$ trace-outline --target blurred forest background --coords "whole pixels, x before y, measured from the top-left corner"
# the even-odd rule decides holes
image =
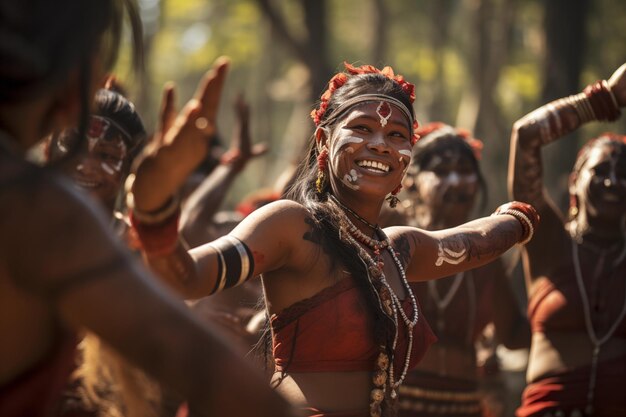
[[[587,84],[602,78],[607,79],[626,59],[626,0],[298,0],[139,0],[143,22],[147,72],[143,77],[129,75],[129,62],[122,59],[117,67],[118,76],[125,82],[149,129],[154,125],[163,85],[168,79],[177,82],[179,106],[189,98],[202,74],[219,55],[231,56],[232,65],[219,114],[219,134],[227,147],[233,123],[232,105],[236,94],[242,92],[251,105],[252,140],[267,142],[272,148],[267,155],[251,163],[230,194],[226,204],[231,205],[253,189],[271,186],[284,168],[297,159],[312,131],[313,124],[308,115],[329,78],[343,68],[342,61],[360,64],[389,65],[416,85],[415,109],[421,122],[442,121],[469,129],[485,143],[482,161],[490,192],[488,209],[507,200],[506,181],[510,130],[514,121],[542,104],[554,99],[579,92]],[[545,154],[547,184],[556,194],[565,192],[567,176],[581,142],[606,130],[626,133],[626,116],[614,124],[591,123],[575,135],[550,146]]]

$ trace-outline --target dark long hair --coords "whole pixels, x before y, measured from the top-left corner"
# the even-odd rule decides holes
[[[115,122],[125,130],[129,137],[123,137],[129,150],[128,160],[134,159],[141,150],[146,139],[147,134],[142,120],[133,104],[125,97],[121,94],[111,90],[105,89],[99,89],[95,96],[96,112],[99,115],[110,119]]]
[[[318,172],[317,158],[318,154],[315,137],[312,135],[306,157],[299,164],[294,181],[286,193],[286,197],[302,204],[309,212],[313,221],[312,226],[321,238],[320,244],[331,259],[331,269],[342,267],[357,279],[358,287],[373,314],[375,342],[377,346],[385,345],[390,358],[394,356],[391,348],[394,332],[393,322],[381,309],[377,295],[369,280],[366,266],[355,248],[342,237],[342,231],[346,227],[339,222],[342,217],[335,204],[328,204],[328,194],[332,192],[328,180],[324,185],[321,193],[316,190],[316,183]],[[398,83],[381,74],[369,73],[350,76],[346,83],[334,92],[319,126],[332,130],[349,109],[334,115],[334,110],[347,100],[363,94],[384,94],[400,100],[409,110],[413,109],[409,96],[405,93]]]
[[[84,137],[87,124],[90,104],[89,89],[94,53],[98,55],[107,68],[111,67],[117,56],[124,16],[128,16],[134,40],[133,61],[138,69],[142,65],[141,26],[136,6],[133,0],[21,0],[0,0],[0,85],[0,103],[8,105],[33,99],[65,82],[74,69],[79,71],[81,111],[79,126],[80,138]]]

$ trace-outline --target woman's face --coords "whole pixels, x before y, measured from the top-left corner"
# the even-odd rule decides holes
[[[411,150],[409,122],[403,112],[395,106],[385,101],[358,104],[335,126],[326,145],[329,151],[328,165],[331,173],[331,182],[335,191],[357,192],[379,197],[384,197],[396,188],[400,183],[410,162]]]
[[[122,187],[129,164],[129,153],[121,132],[105,118],[97,116],[91,116],[84,148],[77,158],[63,169],[74,181],[80,187],[87,191],[107,206],[112,206],[118,194]],[[63,132],[56,142],[52,144],[51,157],[57,152],[66,153],[70,145],[76,138],[77,132],[74,128]]]
[[[608,143],[604,143],[590,149],[587,160],[581,168],[578,177],[570,191],[577,196],[580,208],[584,208],[589,215],[595,217],[603,217],[621,219],[626,213],[626,156],[625,147],[612,145]]]
[[[474,167],[472,159],[466,154],[457,149],[451,148],[444,148],[434,153],[426,164],[415,174],[410,176],[405,183],[407,190],[414,200],[414,204],[421,205],[432,214],[431,218],[440,218],[439,222],[450,226],[459,224],[466,221],[474,205],[479,188],[479,177]]]

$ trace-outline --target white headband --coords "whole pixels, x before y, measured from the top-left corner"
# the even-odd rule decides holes
[[[409,122],[409,128],[412,130],[414,119],[411,111],[406,106],[406,105],[396,98],[383,94],[362,94],[347,100],[330,113],[326,119],[320,124],[324,124],[329,121],[338,117],[354,105],[367,102],[385,101],[399,108],[406,117]]]

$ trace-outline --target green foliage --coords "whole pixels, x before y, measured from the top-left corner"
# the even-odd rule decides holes
[[[444,106],[437,114],[444,115],[454,124],[461,101],[477,87],[471,70],[476,63],[487,66],[477,57],[481,50],[478,37],[480,30],[496,28],[500,18],[494,11],[510,11],[515,16],[508,30],[502,65],[491,91],[498,113],[494,116],[501,127],[496,136],[506,138],[513,122],[539,105],[543,82],[543,62],[545,51],[543,20],[544,1],[473,0],[436,0],[421,2],[402,0],[384,2],[388,19],[381,29],[375,25],[376,8],[373,0],[327,0],[328,68],[340,70],[342,61],[393,66],[417,85],[418,110],[426,116],[437,105]],[[161,87],[166,80],[174,80],[180,85],[179,102],[188,98],[201,75],[219,55],[229,55],[233,63],[220,116],[220,125],[223,132],[230,133],[233,119],[230,103],[237,90],[244,90],[252,105],[254,138],[266,140],[274,147],[266,162],[255,162],[251,168],[252,175],[241,182],[236,193],[241,196],[246,190],[271,183],[277,170],[292,156],[281,146],[286,126],[297,100],[307,96],[307,91],[291,78],[295,67],[302,64],[272,28],[256,0],[161,0],[161,21],[155,36],[148,40],[147,85],[128,81],[135,97],[147,97],[141,108],[151,122],[158,106]],[[608,76],[626,57],[626,3],[622,0],[595,0],[591,3],[587,29],[587,44],[580,46],[585,59],[581,85]],[[272,0],[273,5],[284,19],[285,26],[298,42],[308,37],[302,0]],[[290,125],[290,141],[300,141],[312,127],[304,112],[303,122]],[[371,62],[376,38],[386,35],[383,62]],[[117,69],[123,78],[127,77],[129,65],[126,53],[122,53]],[[480,5],[488,6],[486,15],[477,15]],[[589,132],[608,128],[598,124],[588,128]],[[260,172],[272,166],[272,173]],[[307,111],[314,103],[303,104]],[[294,126],[302,131],[298,134],[293,133]]]

